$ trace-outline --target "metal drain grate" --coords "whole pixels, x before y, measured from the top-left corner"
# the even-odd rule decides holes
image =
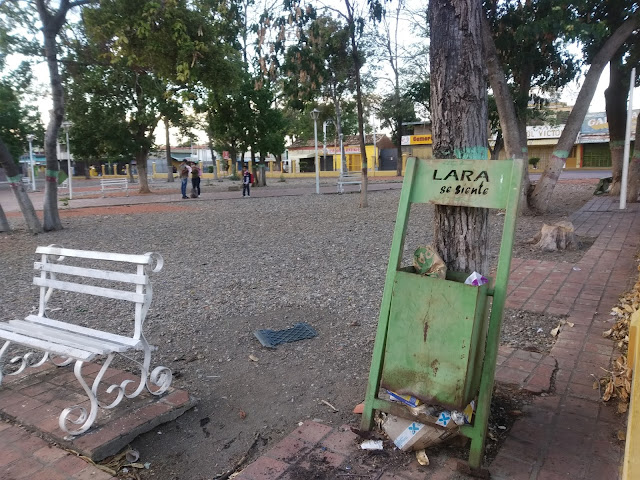
[[[254,331],[254,334],[263,346],[270,348],[274,348],[281,343],[287,343],[315,337],[317,333],[311,326],[305,323],[296,323],[292,328],[281,330],[262,329]]]

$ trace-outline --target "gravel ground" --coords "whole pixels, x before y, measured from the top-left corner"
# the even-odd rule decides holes
[[[201,400],[199,406],[178,419],[138,438],[132,446],[140,450],[142,462],[152,462],[145,478],[178,479],[210,478],[224,471],[244,454],[258,432],[263,440],[256,455],[282,438],[301,420],[316,419],[334,425],[355,421],[350,411],[364,396],[386,268],[400,191],[385,191],[369,194],[370,208],[358,209],[358,195],[334,195],[239,199],[231,201],[192,202],[177,212],[110,215],[106,208],[103,215],[64,218],[64,230],[34,237],[20,231],[0,236],[0,280],[6,287],[0,294],[1,320],[22,317],[36,304],[37,293],[31,283],[35,246],[42,244],[59,244],[67,247],[136,253],[158,251],[165,259],[164,269],[154,277],[154,299],[145,324],[150,342],[158,347],[154,363],[171,367],[176,375],[173,385],[187,389]],[[592,183],[560,184],[556,190],[557,208],[549,215],[519,222],[514,256],[543,258],[523,243],[538,231],[542,222],[566,217],[591,197]],[[55,305],[57,317],[89,323],[93,315],[102,327],[125,332],[134,314],[94,299],[64,297]],[[318,332],[317,338],[283,345],[274,350],[264,349],[251,332],[261,328],[282,329],[301,321],[309,322]],[[408,258],[416,246],[430,242],[431,222],[430,207],[417,209],[411,220],[404,257]],[[503,216],[491,214],[491,259],[495,261]],[[572,252],[565,258],[572,262],[584,252]],[[504,341],[517,344],[517,331]],[[325,399],[339,410],[334,412],[320,401]]]

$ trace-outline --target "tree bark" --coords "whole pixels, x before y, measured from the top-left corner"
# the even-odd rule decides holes
[[[167,182],[174,182],[173,166],[172,162],[170,141],[169,122],[167,118],[164,119],[165,129],[166,156],[166,162],[168,170],[167,177]]]
[[[231,165],[231,175],[235,177],[237,174],[237,150],[235,145],[230,146],[230,157],[229,161]]]
[[[487,124],[488,120],[486,78],[482,45],[482,3],[471,0],[431,0],[429,7],[431,42],[430,54],[431,72],[431,111],[433,131],[433,149],[435,158],[488,159]],[[487,227],[488,213],[487,209],[435,205],[435,246],[449,269],[456,271],[488,273],[487,249],[488,237]]]
[[[490,159],[493,160],[499,160],[500,153],[504,147],[504,139],[502,133],[502,129],[497,133],[496,138],[496,140],[493,149],[490,149]]]
[[[622,171],[626,130],[627,104],[627,97],[629,89],[628,78],[622,67],[622,53],[619,49],[610,61],[610,82],[608,88],[604,91],[606,106],[605,106],[609,132],[609,144],[612,166],[612,182],[610,191],[610,195],[615,196],[619,196],[622,176]]]
[[[218,172],[218,168],[214,150],[213,143],[210,137],[208,137],[208,146],[211,154],[213,171],[213,177],[215,181],[219,181]]]
[[[516,112],[515,104],[502,66],[500,62],[488,20],[483,15],[482,22],[482,35],[484,52],[490,84],[494,94],[496,101],[506,154],[509,159],[522,158],[526,162],[528,158],[527,149],[526,126],[524,137],[522,134]],[[526,214],[529,210],[527,198],[530,187],[530,182],[528,170],[526,167],[523,171],[523,182],[519,205],[519,211]]]
[[[53,108],[50,113],[50,117],[45,136],[45,152],[46,162],[44,208],[44,231],[60,230],[63,228],[60,218],[58,208],[57,185],[59,169],[56,146],[58,133],[64,116],[64,106],[63,89],[58,67],[56,37],[65,19],[69,5],[67,0],[62,2],[58,11],[52,16],[48,11],[44,0],[37,0],[37,7],[43,27],[44,47],[47,64],[49,71]]]
[[[640,192],[640,120],[639,118],[636,123],[634,146],[633,152],[629,167],[629,178],[627,190],[627,203],[637,203]]]
[[[0,165],[4,168],[12,189],[15,195],[29,231],[34,234],[40,233],[44,230],[36,214],[32,203],[24,188],[21,179],[21,174],[19,168],[13,160],[9,151],[4,143],[0,138]]]
[[[335,75],[332,78],[332,92],[333,102],[335,107],[336,117],[337,122],[336,127],[338,138],[339,140],[342,135],[341,114],[341,107],[340,100],[336,92],[336,84]],[[340,173],[347,173],[347,168],[346,157],[343,146],[343,142],[341,142],[342,149],[340,153],[341,161]]]
[[[364,112],[362,100],[360,68],[361,70],[361,61],[356,40],[356,31],[357,27],[353,12],[353,7],[349,0],[345,0],[348,13],[348,19],[350,30],[350,36],[352,51],[352,55],[354,63],[356,91],[356,99],[358,123],[358,128],[360,149],[362,178],[360,202],[360,208],[364,208],[368,207],[368,170],[366,149],[364,131]]]
[[[3,209],[1,205],[0,206],[0,232],[9,232],[11,229],[8,221]]]
[[[148,182],[147,163],[148,155],[149,151],[145,148],[141,148],[136,155],[136,160],[138,176],[139,186],[139,193],[144,194],[151,193]]]
[[[262,156],[262,153],[259,158],[260,158],[261,172],[260,170],[259,181],[259,186],[264,187],[268,186],[267,185],[266,178],[266,157]]]
[[[253,181],[254,179],[252,186],[255,187],[259,186],[258,180],[257,176],[256,161],[255,162],[256,157],[254,149],[252,148],[250,155],[251,161],[250,170],[253,176]]]
[[[602,71],[611,58],[618,49],[638,26],[640,22],[640,16],[637,12],[622,24],[611,36],[595,56],[586,76],[577,99],[550,160],[530,197],[529,205],[540,211],[545,211],[549,208],[550,199],[562,169],[564,162],[573,146],[597,86]]]
[[[550,252],[568,250],[578,250],[581,246],[580,242],[575,234],[575,227],[570,221],[560,221],[551,225],[543,224],[541,231],[529,242],[534,244],[533,247],[545,252]]]

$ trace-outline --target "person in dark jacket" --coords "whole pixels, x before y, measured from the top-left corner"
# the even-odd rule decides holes
[[[246,196],[250,197],[250,188],[252,181],[252,174],[248,171],[248,167],[245,165],[242,169],[243,198],[244,197],[246,193]]]

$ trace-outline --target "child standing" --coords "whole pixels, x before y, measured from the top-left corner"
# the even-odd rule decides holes
[[[252,181],[252,174],[248,171],[248,167],[245,165],[242,169],[243,174],[242,175],[243,193],[243,197],[244,197],[246,193],[246,196],[250,197],[250,188]]]

